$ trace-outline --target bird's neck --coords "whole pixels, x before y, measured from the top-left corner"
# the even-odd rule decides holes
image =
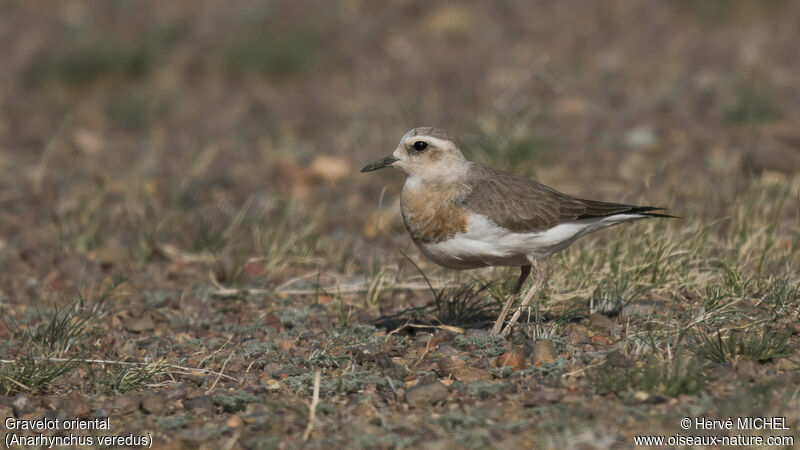
[[[441,167],[438,165],[432,165],[413,172],[408,174],[404,186],[404,190],[408,190],[429,189],[433,188],[443,190],[450,190],[449,188],[463,184],[468,175],[469,169],[471,163],[465,161],[461,164],[450,164],[446,167]]]

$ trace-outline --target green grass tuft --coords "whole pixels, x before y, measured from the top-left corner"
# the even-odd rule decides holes
[[[0,394],[9,396],[19,392],[35,394],[47,391],[53,387],[53,382],[61,376],[72,371],[80,365],[80,361],[75,360],[59,361],[54,361],[27,354],[13,362],[0,364]]]
[[[790,355],[793,349],[789,341],[792,334],[790,330],[779,332],[771,330],[765,327],[759,330],[755,329],[748,331],[731,330],[724,338],[723,333],[719,332],[714,336],[702,333],[695,335],[696,343],[693,351],[697,356],[720,363],[735,362],[741,360],[750,360],[762,362]]]
[[[163,365],[155,361],[154,363],[142,365],[112,365],[96,369],[90,370],[90,375],[97,390],[109,394],[118,394],[141,388],[147,385],[152,379],[165,373]]]
[[[77,301],[61,309],[55,308],[52,313],[38,313],[38,324],[34,326],[23,328],[10,316],[6,316],[6,322],[17,338],[35,347],[40,355],[55,355],[59,356],[68,352],[74,347],[87,338],[92,328],[94,319],[82,306],[82,301]]]
[[[639,363],[632,368],[605,363],[589,371],[589,378],[592,384],[599,393],[627,393],[641,391],[675,397],[681,394],[696,395],[705,387],[709,380],[703,373],[702,366],[696,359],[685,359],[680,355],[676,355],[672,360],[661,360],[652,355],[644,363]]]

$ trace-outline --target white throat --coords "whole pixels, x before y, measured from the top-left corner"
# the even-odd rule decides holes
[[[406,180],[405,187],[410,188],[416,187],[423,183],[442,184],[446,185],[460,183],[465,179],[469,171],[470,163],[465,160],[455,164],[449,164],[445,167],[440,167],[440,165],[435,165],[420,167],[415,167],[414,171],[409,173]]]

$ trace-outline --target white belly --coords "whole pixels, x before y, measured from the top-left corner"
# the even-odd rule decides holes
[[[529,233],[515,233],[497,225],[482,215],[473,214],[468,217],[467,233],[461,233],[450,239],[441,242],[422,244],[417,244],[423,254],[438,264],[453,269],[466,269],[490,266],[518,266],[529,265],[532,258],[543,258],[564,249],[577,239],[587,233],[623,222],[644,218],[637,214],[625,214],[567,222],[548,229]]]

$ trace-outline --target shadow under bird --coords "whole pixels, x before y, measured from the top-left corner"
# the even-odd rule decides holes
[[[492,266],[520,266],[521,273],[492,329],[492,334],[507,336],[544,281],[544,274],[538,264],[538,260],[564,249],[585,234],[620,223],[653,217],[676,217],[663,213],[664,208],[601,202],[573,197],[524,177],[466,160],[455,142],[444,130],[430,127],[414,128],[406,133],[392,154],[363,168],[361,173],[388,167],[396,168],[407,175],[400,198],[402,217],[411,238],[424,255],[441,266],[454,269],[468,269]],[[533,282],[504,328],[505,320],[522,286],[533,270]]]

